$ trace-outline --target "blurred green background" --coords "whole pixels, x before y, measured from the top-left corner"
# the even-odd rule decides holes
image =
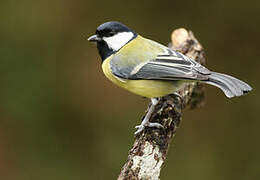
[[[217,88],[206,86],[207,104],[202,108],[184,112],[183,121],[171,146],[167,160],[161,174],[161,180],[177,179],[182,180],[231,180],[253,180],[260,179],[259,103],[260,53],[259,47],[260,39],[259,33],[260,1],[247,0],[211,1],[206,0],[184,1],[141,1],[137,0],[125,1],[56,0],[48,1],[22,0],[0,0],[0,171],[0,180],[55,180],[116,179],[127,157],[128,151],[134,140],[134,126],[139,123],[148,101],[115,86],[105,78],[101,70],[101,62],[95,46],[85,39],[94,32],[97,26],[105,21],[116,20],[124,23],[144,36],[168,45],[172,30],[181,27],[191,29],[205,48],[208,68],[233,75],[249,83],[255,89],[248,95],[240,98],[228,99]]]

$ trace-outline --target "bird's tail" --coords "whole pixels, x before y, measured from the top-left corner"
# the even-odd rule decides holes
[[[206,83],[217,87],[221,89],[229,99],[230,98],[237,96],[240,96],[245,94],[252,90],[252,88],[246,83],[238,79],[228,75],[215,72],[212,72],[209,76],[209,80],[206,81]]]

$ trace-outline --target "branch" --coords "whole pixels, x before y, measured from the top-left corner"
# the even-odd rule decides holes
[[[170,142],[175,135],[176,131],[180,124],[183,110],[185,106],[190,106],[190,108],[194,108],[203,105],[204,94],[203,87],[199,82],[192,82],[187,84],[182,90],[177,93],[181,96],[181,98],[175,95],[169,95],[162,98],[156,106],[150,120],[152,122],[157,122],[163,125],[165,129],[146,128],[141,134],[137,136],[135,141],[130,151],[129,152],[127,161],[121,170],[118,180],[159,180],[160,171],[166,158]],[[172,41],[168,46],[176,50],[177,50],[200,63],[205,65],[204,50],[191,31],[181,28],[174,31],[171,36]]]

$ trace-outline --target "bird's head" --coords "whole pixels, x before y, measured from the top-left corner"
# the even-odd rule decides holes
[[[98,27],[95,34],[88,38],[88,41],[97,43],[97,47],[100,55],[103,61],[105,59],[112,54],[113,54],[123,47],[126,44],[132,40],[137,36],[137,33],[136,33],[125,25],[119,22],[113,21],[109,22],[107,22],[98,26]]]

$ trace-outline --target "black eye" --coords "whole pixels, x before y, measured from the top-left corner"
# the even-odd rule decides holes
[[[116,32],[110,29],[105,29],[101,30],[96,30],[96,34],[100,36],[101,37],[110,37],[115,35],[116,33]]]
[[[96,31],[96,34],[99,35],[102,33],[100,31]]]
[[[112,36],[116,34],[116,33],[112,31],[107,34],[110,36]]]

